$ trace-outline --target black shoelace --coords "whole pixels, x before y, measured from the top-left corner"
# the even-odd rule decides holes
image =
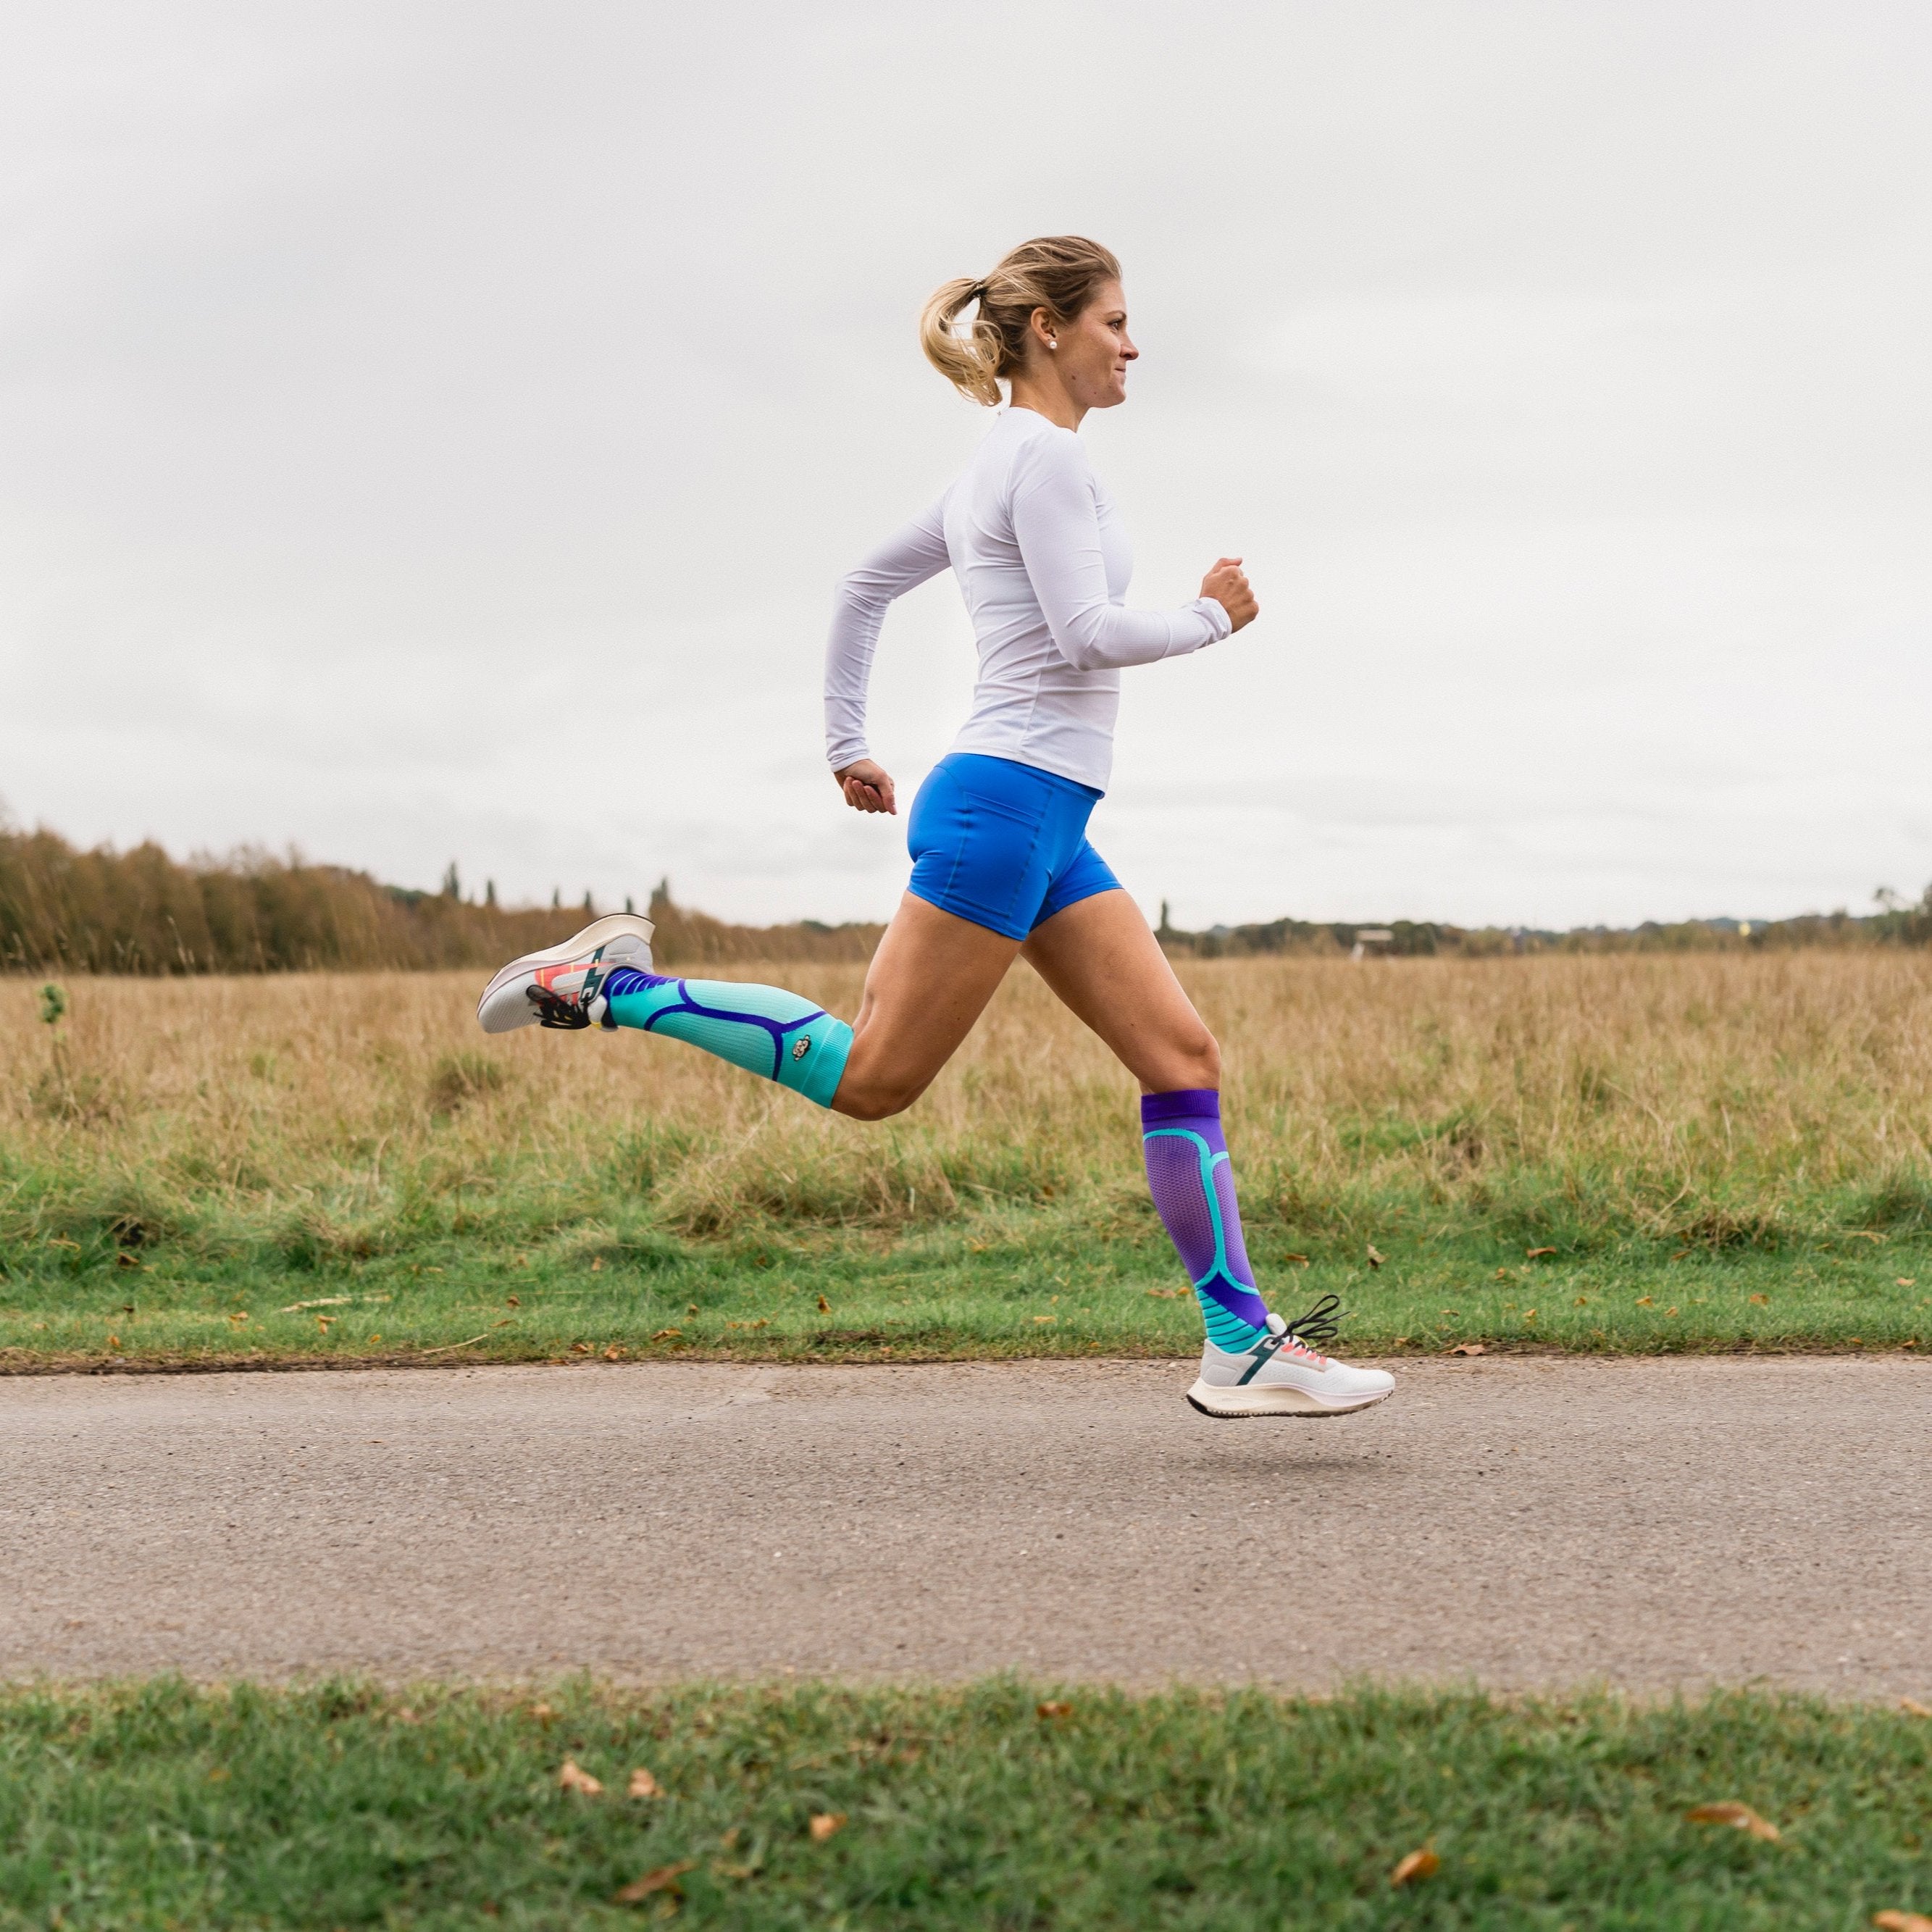
[[[588,1028],[592,1022],[580,1006],[534,984],[526,989],[528,998],[538,1010],[539,1023],[542,1027],[564,1030],[581,1030]]]
[[[1332,1342],[1338,1334],[1341,1322],[1347,1318],[1337,1294],[1330,1294],[1323,1298],[1300,1318],[1288,1324],[1287,1338],[1298,1342],[1314,1352],[1321,1352],[1318,1345]]]

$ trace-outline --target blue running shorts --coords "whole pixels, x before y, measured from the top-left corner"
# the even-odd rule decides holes
[[[914,895],[948,913],[1018,940],[1067,905],[1119,886],[1118,880],[1086,838],[1087,821],[1102,793],[1064,777],[1009,760],[970,753],[947,754],[929,773],[914,800],[908,821],[908,843],[914,866],[908,889]]]

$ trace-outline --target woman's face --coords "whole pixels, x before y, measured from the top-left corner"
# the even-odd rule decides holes
[[[1058,346],[1043,352],[1041,358],[1057,366],[1061,378],[1076,402],[1087,410],[1115,406],[1126,400],[1126,367],[1139,353],[1128,334],[1124,292],[1118,280],[1102,284],[1078,316],[1048,332]]]

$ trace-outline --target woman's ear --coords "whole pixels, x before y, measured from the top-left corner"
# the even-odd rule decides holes
[[[1042,307],[1032,310],[1030,318],[1030,326],[1034,338],[1040,348],[1049,352],[1058,348],[1058,322],[1052,312]]]

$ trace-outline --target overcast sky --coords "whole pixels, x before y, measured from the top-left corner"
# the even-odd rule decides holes
[[[1574,4],[0,4],[0,794],[14,818],[88,842],[286,847],[425,886],[452,860],[509,898],[641,895],[667,873],[680,899],[738,919],[885,917],[904,883],[903,824],[847,813],[824,772],[817,684],[832,581],[953,474],[988,421],[923,364],[914,326],[926,293],[1034,232],[1088,232],[1122,256],[1140,360],[1126,404],[1083,430],[1136,540],[1136,602],[1178,603],[1222,551],[1246,556],[1263,617],[1202,656],[1127,673],[1114,782],[1094,836],[1142,904],[1190,926],[1282,916],[1569,923],[1830,908],[1932,878],[1932,11],[1921,0]],[[896,608],[881,646],[872,741],[909,794],[964,716],[972,642],[950,578]]]

